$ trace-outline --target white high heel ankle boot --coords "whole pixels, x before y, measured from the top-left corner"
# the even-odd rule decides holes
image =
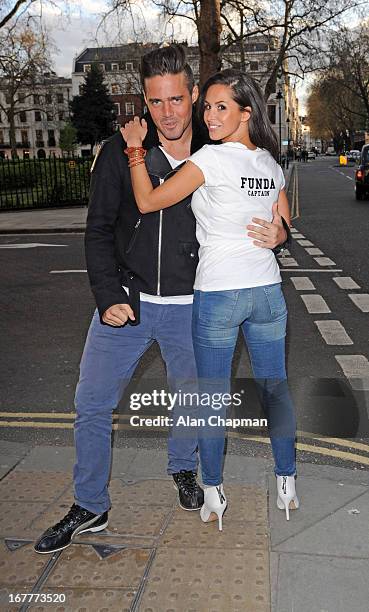
[[[227,505],[227,501],[224,492],[222,483],[219,486],[207,487],[204,490],[204,503],[200,511],[200,516],[203,522],[210,522],[216,520],[218,517],[219,531],[222,531],[222,517]]]
[[[285,509],[286,515],[286,519],[289,520],[289,509],[299,509],[299,501],[296,493],[295,486],[295,475],[292,476],[277,476],[277,490],[278,494],[277,501],[277,507],[282,510]]]

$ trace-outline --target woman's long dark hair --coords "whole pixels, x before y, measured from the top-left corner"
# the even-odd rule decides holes
[[[198,103],[198,109],[199,117],[203,120],[205,101],[207,92],[210,86],[218,84],[229,86],[232,91],[232,99],[239,105],[242,111],[246,107],[251,107],[252,111],[248,122],[249,136],[252,143],[258,147],[268,150],[277,162],[279,158],[279,150],[277,138],[267,114],[266,104],[259,84],[251,77],[244,72],[234,69],[226,69],[213,75],[206,81],[201,90]]]

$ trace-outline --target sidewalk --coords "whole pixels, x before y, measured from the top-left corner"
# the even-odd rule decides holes
[[[56,208],[41,210],[0,211],[0,234],[33,234],[58,233],[67,233],[84,232],[87,213],[87,207],[71,207],[69,208]],[[286,189],[287,191],[294,164],[290,163],[288,170],[284,171],[286,178]]]
[[[166,454],[165,450],[115,449],[110,490],[113,504],[109,517],[109,527],[102,533],[80,535],[69,548],[53,555],[38,555],[33,551],[32,542],[44,529],[63,517],[73,501],[71,476],[74,457],[73,448],[40,446],[31,448],[19,443],[2,442],[0,459],[3,478],[0,483],[1,509],[0,600],[0,610],[61,610],[170,612],[363,612],[368,609],[369,589],[367,576],[369,571],[369,473],[303,464],[299,466],[298,490],[302,508],[291,513],[290,521],[286,522],[284,513],[276,508],[276,489],[271,460],[230,455],[226,457],[224,480],[230,506],[224,517],[223,532],[219,532],[216,522],[204,525],[197,512],[185,512],[179,508],[171,479],[166,476]],[[9,595],[17,593],[53,594],[54,600],[65,594],[65,602],[29,604],[9,604]]]

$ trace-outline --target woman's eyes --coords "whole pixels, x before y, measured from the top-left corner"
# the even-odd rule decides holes
[[[217,110],[226,110],[226,107],[222,104],[220,104],[216,106]],[[211,108],[211,106],[209,105],[205,105],[204,108],[204,110],[209,111]]]

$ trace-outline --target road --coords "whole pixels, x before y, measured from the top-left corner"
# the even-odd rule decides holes
[[[289,314],[287,349],[287,365],[298,416],[298,425],[301,432],[301,457],[307,461],[335,462],[367,468],[369,464],[367,393],[362,390],[363,383],[356,377],[369,378],[369,281],[367,228],[369,219],[369,201],[355,201],[353,186],[354,167],[339,168],[336,158],[320,158],[298,165],[288,191],[293,213],[293,239],[289,255],[280,259]],[[0,236],[1,312],[0,328],[2,345],[1,369],[0,438],[45,443],[72,444],[73,390],[78,379],[78,366],[94,304],[88,283],[83,252],[83,236],[78,234]],[[158,347],[153,345],[136,369],[133,385],[142,386],[145,377],[163,381],[165,374]],[[123,416],[116,423],[116,443],[153,445],[165,443],[158,437],[129,441]],[[250,378],[249,362],[241,340],[237,347],[233,370],[234,378]],[[267,452],[265,439],[245,443],[231,439],[237,452],[257,454]],[[329,435],[329,441],[318,442],[309,433]],[[127,414],[127,397],[121,401],[118,413]],[[358,446],[334,438],[356,437]],[[330,451],[314,451],[313,445]]]

